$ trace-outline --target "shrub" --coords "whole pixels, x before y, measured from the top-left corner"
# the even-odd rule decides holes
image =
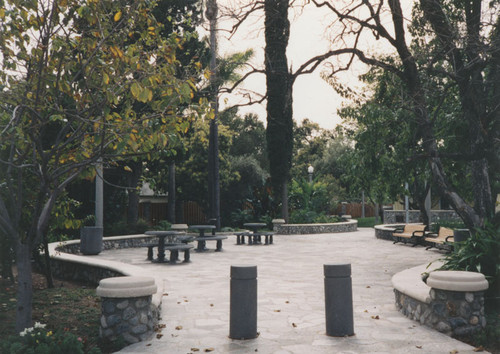
[[[490,283],[490,288],[494,288],[492,283],[500,277],[500,227],[496,227],[491,224],[487,224],[484,229],[477,229],[473,231],[468,239],[459,243],[454,243],[455,251],[447,255],[444,259],[444,264],[441,269],[446,270],[460,270],[476,272],[480,272],[485,275]]]
[[[45,328],[46,326],[37,322],[34,327],[26,329],[16,336],[11,336],[0,344],[0,352],[12,354],[64,354],[71,353],[76,354],[85,353],[83,340],[70,332],[62,331],[53,332]],[[101,352],[98,348],[92,348],[88,353],[96,354]]]

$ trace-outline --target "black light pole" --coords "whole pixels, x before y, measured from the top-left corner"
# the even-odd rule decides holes
[[[214,115],[214,117],[210,122],[209,147],[209,161],[208,165],[209,181],[210,218],[215,222],[216,229],[220,230],[221,226],[220,213],[220,187],[219,164],[218,133],[218,98],[217,75],[217,42],[216,38],[217,22],[217,17],[218,9],[216,0],[207,0],[206,11],[206,16],[210,24],[210,51],[211,55],[210,66],[211,74],[210,78],[211,98],[211,104]]]

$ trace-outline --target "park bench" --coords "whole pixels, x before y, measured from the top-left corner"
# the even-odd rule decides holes
[[[407,224],[402,227],[397,227],[392,235],[394,239],[394,244],[398,242],[407,243],[409,242],[413,244],[413,247],[417,245],[423,239],[426,229],[427,231],[427,226],[422,224]]]
[[[244,232],[235,232],[234,234],[237,238],[237,243],[235,244],[240,245],[245,244],[245,237],[251,235],[251,233],[247,231],[242,231]]]
[[[202,252],[207,250],[205,246],[207,240],[208,241],[216,241],[216,250],[214,251],[218,252],[222,251],[222,240],[227,239],[227,236],[200,236],[194,238],[194,241],[197,241],[198,243],[196,250],[198,252]]]
[[[429,246],[425,249],[427,250],[434,247],[439,248],[444,248],[451,251],[453,247],[452,243],[454,242],[454,230],[444,227],[440,227],[438,232],[436,233],[429,232],[425,234],[424,240]]]
[[[179,251],[184,251],[184,258],[183,262],[186,263],[190,262],[190,251],[194,246],[182,243],[176,243],[174,244],[165,244],[164,251],[170,251],[170,256],[169,260],[163,259],[162,258],[161,262],[166,262],[174,264],[179,260]],[[159,247],[159,243],[147,243],[140,246],[148,248],[147,255],[147,259],[154,262],[153,255],[153,250],[155,247]]]
[[[273,244],[273,240],[274,232],[262,231],[257,231],[255,232],[238,232],[234,234],[237,236],[237,243],[238,245],[243,244],[245,244],[245,237],[248,237],[248,245],[253,245],[262,244],[261,240],[263,236],[265,239],[264,244],[267,245]]]

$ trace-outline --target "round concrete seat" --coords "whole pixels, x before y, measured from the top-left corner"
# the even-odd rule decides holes
[[[101,297],[118,298],[139,297],[152,295],[157,292],[157,287],[155,283],[154,278],[150,277],[134,276],[126,276],[122,277],[105,278],[101,280],[96,290],[96,294]]]
[[[433,288],[443,290],[467,292],[474,291],[482,291],[488,289],[488,283],[483,274],[474,272],[462,271],[432,271],[427,280],[427,285]]]

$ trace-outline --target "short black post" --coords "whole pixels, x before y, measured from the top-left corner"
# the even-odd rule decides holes
[[[329,336],[341,337],[354,335],[353,320],[352,288],[351,271],[351,264],[324,264],[325,307],[326,323],[326,334]]]
[[[233,339],[251,339],[257,337],[257,266],[248,265],[239,265],[235,266],[231,266],[230,297],[230,329],[229,337]]]

